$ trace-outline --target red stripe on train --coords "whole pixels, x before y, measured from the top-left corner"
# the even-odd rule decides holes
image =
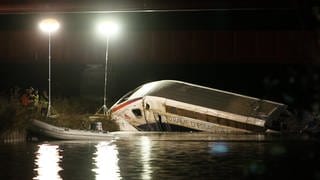
[[[141,98],[137,98],[135,99],[129,100],[120,104],[110,110],[113,112],[115,112],[124,107],[132,103],[137,101],[138,100],[143,99]]]

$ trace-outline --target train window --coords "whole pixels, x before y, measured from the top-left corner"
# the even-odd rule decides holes
[[[142,113],[140,109],[132,109],[132,113],[137,117],[139,118],[142,117]]]
[[[177,109],[176,108],[172,106],[167,106],[166,104],[165,109],[166,107],[166,112],[170,113],[177,114]]]
[[[148,110],[150,109],[150,105],[148,104],[147,103],[145,108]]]
[[[129,98],[133,93],[133,92],[133,91],[126,94],[122,97],[121,96],[120,100],[116,103],[119,104],[123,102],[128,100]]]
[[[131,96],[131,95],[137,91],[140,87],[137,88],[129,92],[122,97],[121,96],[120,100],[117,100],[119,101],[115,104],[119,104],[123,102],[128,100]]]

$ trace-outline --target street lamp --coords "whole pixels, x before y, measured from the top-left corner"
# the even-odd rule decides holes
[[[48,33],[48,52],[49,68],[48,84],[49,94],[48,99],[47,116],[48,117],[52,116],[53,115],[51,111],[52,111],[51,98],[51,34],[59,29],[60,25],[58,21],[50,18],[51,19],[45,19],[41,21],[40,20],[39,27],[41,31]]]
[[[106,116],[107,114],[108,109],[106,105],[107,97],[106,93],[107,89],[106,90],[107,82],[107,70],[108,54],[109,38],[113,35],[119,31],[119,26],[115,23],[110,21],[108,22],[99,23],[97,27],[99,33],[105,36],[106,40],[106,47],[105,58],[105,62],[104,81],[104,93],[103,104],[101,108],[95,113],[97,114],[101,114],[101,113]]]

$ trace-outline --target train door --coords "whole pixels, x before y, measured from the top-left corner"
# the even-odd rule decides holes
[[[144,113],[145,119],[149,129],[153,131],[166,131],[168,130],[166,122],[166,118],[165,113],[163,106],[165,100],[163,98],[153,97],[143,98]]]
[[[154,123],[154,116],[152,111],[151,108],[150,104],[144,99],[143,98],[143,103],[144,115],[146,124],[146,128],[151,131],[155,131],[156,130],[153,125]]]
[[[162,114],[156,113],[154,111],[153,116],[154,114],[155,124],[155,128],[159,131],[171,131],[171,129],[170,124],[167,123],[166,116]]]

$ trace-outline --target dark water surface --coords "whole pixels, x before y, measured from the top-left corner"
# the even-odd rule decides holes
[[[98,179],[221,179],[286,179],[290,178],[309,179],[320,179],[320,142],[296,138],[284,138],[279,136],[255,135],[219,135],[199,133],[166,133],[162,134],[156,133],[134,134],[121,133],[116,135],[112,141],[61,141],[33,142],[13,144],[0,144],[0,179],[37,179],[41,180],[60,179],[81,179],[85,180]]]

